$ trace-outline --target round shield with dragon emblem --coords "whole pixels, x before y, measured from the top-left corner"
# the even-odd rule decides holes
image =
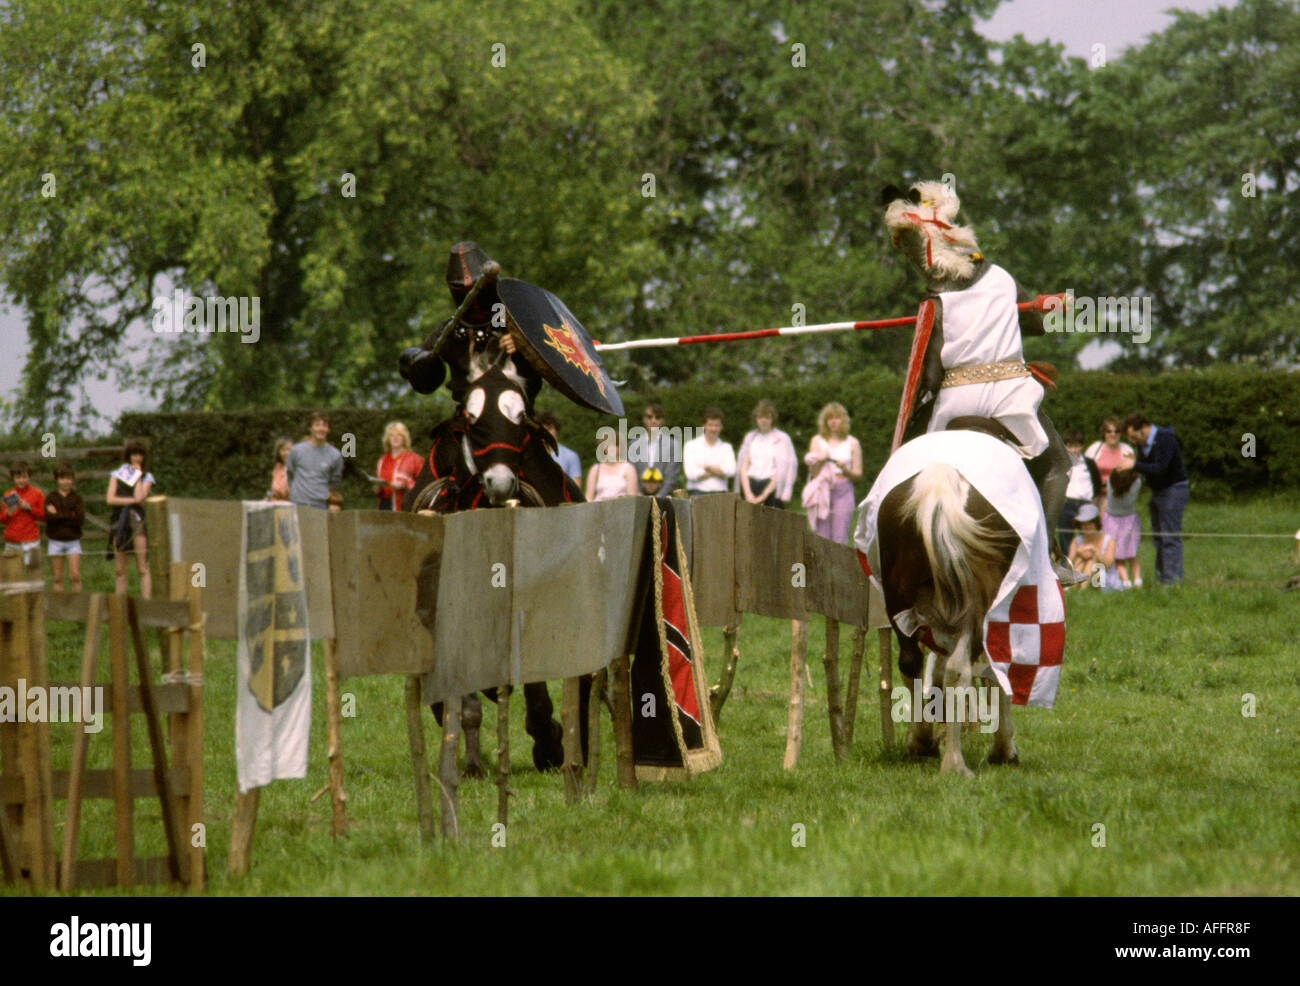
[[[510,330],[518,349],[543,376],[567,397],[582,406],[621,417],[624,413],[621,399],[613,382],[604,369],[589,334],[561,300],[550,292],[529,283],[511,278],[501,278],[497,285],[498,294],[509,316]]]

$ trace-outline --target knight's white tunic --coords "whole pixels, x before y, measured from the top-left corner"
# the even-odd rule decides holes
[[[964,290],[940,293],[943,341],[941,360],[945,370],[986,363],[1024,359],[1020,336],[1015,282],[1011,275],[997,265],[991,265],[980,279]],[[1024,457],[1031,458],[1043,452],[1050,443],[1038,419],[1038,408],[1045,390],[1034,378],[1028,376],[980,384],[969,384],[940,389],[927,431],[941,431],[954,416],[973,415],[991,418],[1005,425],[1022,443]]]

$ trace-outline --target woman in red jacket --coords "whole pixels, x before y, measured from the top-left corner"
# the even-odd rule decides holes
[[[375,491],[379,499],[378,509],[401,511],[404,494],[412,489],[423,465],[421,457],[412,451],[409,431],[403,423],[396,421],[386,425],[383,437],[384,454],[378,461],[375,475],[384,480],[385,484],[375,484]]]

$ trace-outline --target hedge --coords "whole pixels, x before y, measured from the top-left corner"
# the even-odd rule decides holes
[[[1141,411],[1158,424],[1175,427],[1192,478],[1203,495],[1300,489],[1300,373],[1232,366],[1205,370],[1171,371],[1153,376],[1125,375],[1093,371],[1062,373],[1058,392],[1047,395],[1047,409],[1059,429],[1078,428],[1091,442],[1103,417]],[[628,429],[640,425],[643,408],[653,400],[666,406],[668,426],[698,427],[702,410],[715,405],[725,413],[724,437],[737,445],[751,426],[751,408],[761,397],[773,400],[779,412],[778,426],[790,434],[800,454],[808,447],[821,406],[833,400],[845,404],[864,451],[865,477],[858,492],[862,495],[887,456],[900,391],[900,375],[877,369],[846,376],[774,383],[682,384],[658,394],[623,393]],[[159,491],[179,496],[260,497],[267,491],[274,438],[282,433],[299,440],[306,432],[308,408],[237,412],[181,413],[128,413],[119,420],[118,433],[148,439]],[[345,434],[354,436],[354,455],[345,474],[344,491],[349,506],[370,506],[373,497],[360,472],[374,469],[384,425],[394,419],[406,421],[419,451],[430,426],[451,411],[444,391],[435,396],[383,409],[331,409],[331,442],[341,446]],[[593,461],[600,427],[618,425],[618,420],[577,407],[547,387],[538,403],[560,419],[561,441],[578,452],[586,467]]]

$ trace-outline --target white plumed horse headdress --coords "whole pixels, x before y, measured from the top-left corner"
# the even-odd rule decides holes
[[[885,220],[893,245],[904,253],[931,280],[964,279],[974,274],[974,261],[982,259],[973,229],[955,224],[961,201],[948,185],[933,180],[915,183],[906,194],[895,185],[886,186],[880,199],[886,207]]]

